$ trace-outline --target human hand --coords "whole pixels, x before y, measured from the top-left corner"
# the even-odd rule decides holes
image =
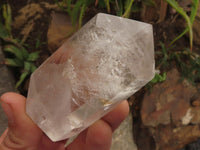
[[[124,120],[127,115],[129,111],[129,107],[127,101],[124,101],[120,104],[112,111],[101,119],[96,122],[87,129],[80,133],[78,137],[68,146],[65,149],[64,146],[67,140],[62,141],[58,142],[52,142],[33,122],[26,114],[25,111],[26,98],[21,95],[14,93],[7,93],[1,96],[1,104],[4,111],[8,118],[8,128],[3,134],[0,138],[0,150],[109,150],[111,145],[112,133],[120,124]]]

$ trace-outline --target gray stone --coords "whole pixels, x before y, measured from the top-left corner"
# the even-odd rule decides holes
[[[112,142],[111,150],[137,150],[137,146],[136,145],[134,142],[133,138],[132,123],[132,117],[131,112],[128,116],[120,126],[114,133],[113,135]]]
[[[0,65],[0,95],[1,95],[6,92],[11,91],[15,91],[14,84],[14,80],[11,74],[6,66],[7,65],[1,64]],[[7,119],[0,105],[0,136],[6,128],[7,126]],[[3,62],[4,58],[4,57],[1,47],[1,42],[0,45],[0,62]]]

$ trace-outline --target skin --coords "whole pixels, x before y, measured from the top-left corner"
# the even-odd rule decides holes
[[[64,146],[67,140],[57,142],[53,142],[38,128],[26,114],[25,111],[26,98],[16,93],[7,93],[1,96],[1,105],[8,119],[8,127],[0,138],[0,150],[109,150],[110,148],[112,136],[113,131],[117,128],[129,113],[129,107],[127,101],[124,101],[118,105],[115,109],[101,119],[96,122],[87,129],[82,132],[68,147],[64,148]]]

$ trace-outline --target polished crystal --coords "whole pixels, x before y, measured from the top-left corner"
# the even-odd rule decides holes
[[[30,82],[26,109],[27,113],[32,119],[46,134],[52,141],[59,141],[73,136],[79,133],[113,109],[116,105],[136,92],[154,77],[154,47],[152,26],[149,24],[119,17],[100,13],[93,18],[66,42],[48,59],[32,74]]]

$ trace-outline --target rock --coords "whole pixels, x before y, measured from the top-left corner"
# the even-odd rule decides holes
[[[38,3],[31,3],[26,5],[19,10],[18,9],[18,14],[14,19],[14,21],[12,25],[15,29],[18,29],[24,25],[28,22],[29,22],[29,20],[35,21],[40,18],[41,18],[44,13],[46,13],[46,10],[53,11],[58,11],[61,9],[55,4],[50,4],[46,2],[40,2]]]
[[[41,2],[37,3],[33,3],[26,5],[18,11],[18,15],[14,18],[14,20],[12,24],[13,30],[18,30],[20,31],[20,35],[23,36],[21,42],[25,42],[28,37],[31,31],[32,32],[34,30],[35,26],[36,25],[38,21],[43,19],[48,18],[49,12],[54,11],[59,11],[60,9],[56,4],[52,4],[52,5],[46,2]],[[42,26],[41,23],[40,26]],[[47,17],[44,17],[45,16]]]
[[[198,92],[197,89],[185,80],[184,79],[183,83],[178,83],[180,78],[180,76],[177,70],[172,70],[170,73],[169,71],[166,81],[153,87],[153,92],[149,95],[147,94],[145,95],[141,111],[141,115],[144,125],[148,126],[152,126],[154,127],[160,125],[166,125],[170,123],[172,121],[176,126],[189,124],[188,123],[190,122],[189,117],[190,118],[190,114],[193,109],[194,108],[190,108],[190,104],[192,99],[196,96]]]
[[[187,145],[182,149],[180,150],[200,150],[200,137],[198,140],[192,143]]]
[[[156,145],[156,150],[179,150],[185,146],[186,145],[197,140],[200,136],[200,132],[199,125],[191,125],[180,127],[174,128],[172,124],[171,125],[159,126],[155,128],[150,128],[151,132],[153,135]]]
[[[14,18],[14,20],[13,24],[12,24],[15,29],[18,29],[30,21],[27,20],[32,20],[32,22],[36,20],[41,17],[42,13],[44,13],[45,12],[43,8],[39,5],[41,4],[36,3],[32,3],[30,4],[29,4],[22,8],[18,11],[19,15]]]
[[[6,65],[2,64],[0,64],[0,95],[1,95],[6,92],[12,91],[16,91],[14,87],[15,87],[14,80],[13,76],[11,74]],[[7,119],[0,105],[0,136],[6,128],[7,126]],[[1,48],[1,42],[0,45],[0,61],[3,61],[4,60],[4,56]]]
[[[48,47],[51,52],[53,52],[60,47],[65,40],[73,33],[73,27],[71,23],[70,18],[68,15],[60,13],[56,13],[54,12],[51,14],[52,18],[48,31],[47,35],[48,43]]]
[[[29,4],[22,8],[18,11],[19,15],[15,17],[12,25],[14,30],[20,30],[20,35],[24,36],[23,37],[21,41],[24,42],[27,38],[31,31],[33,31],[35,25],[35,21],[36,21],[41,18],[43,13],[45,12],[43,8],[39,5],[41,4],[31,3],[33,4]]]
[[[132,132],[133,132],[132,129],[132,116],[130,113],[127,118],[124,121],[114,133],[113,135],[112,142],[111,150],[137,150],[137,147],[135,143],[134,142]]]
[[[195,87],[185,80],[183,82],[179,82],[180,76],[177,70],[173,68],[167,75],[166,81],[160,84],[155,85],[150,95],[145,93],[144,99],[142,103],[141,114],[142,123],[148,128],[153,137],[156,144],[156,150],[178,150],[188,144],[197,140],[200,136],[200,131],[199,127],[200,123],[200,105],[199,87]]]

